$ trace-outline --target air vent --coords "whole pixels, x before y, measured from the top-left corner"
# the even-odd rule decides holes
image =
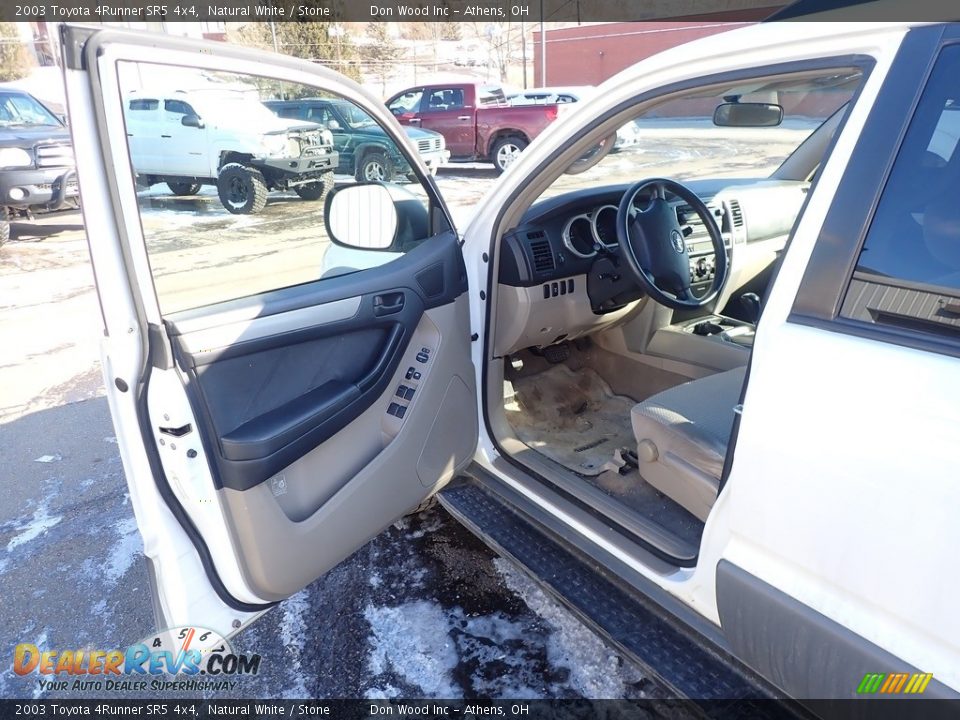
[[[742,211],[739,202],[734,199],[729,201],[729,205],[732,219],[733,227],[735,228],[739,228],[743,227],[743,222]]]
[[[531,242],[530,246],[533,262],[534,271],[538,273],[550,272],[555,269],[555,262],[551,246],[548,240],[544,239]],[[541,237],[544,234],[540,233]]]

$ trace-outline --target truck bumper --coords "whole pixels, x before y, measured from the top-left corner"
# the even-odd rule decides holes
[[[444,149],[444,150],[421,153],[420,156],[424,163],[431,172],[431,173],[435,174],[440,165],[447,163],[450,157],[450,152]]]
[[[320,175],[326,172],[335,170],[339,163],[339,153],[334,151],[319,154],[305,153],[299,157],[273,158],[262,158],[256,159],[256,164],[278,171],[286,175]]]
[[[20,209],[38,209],[50,211],[62,208],[68,200],[77,197],[79,193],[75,170],[71,168],[10,170],[0,171],[0,205]]]

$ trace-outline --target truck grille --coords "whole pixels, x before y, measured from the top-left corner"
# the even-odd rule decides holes
[[[442,136],[437,138],[418,139],[418,150],[420,153],[424,153],[441,150],[443,146],[443,140]]]
[[[37,145],[35,149],[36,155],[36,164],[38,168],[51,167],[73,167],[75,163],[72,146],[68,143],[55,143],[51,144],[43,144]]]

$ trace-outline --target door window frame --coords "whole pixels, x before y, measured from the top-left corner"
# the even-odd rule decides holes
[[[928,26],[911,29],[907,32],[861,133],[820,230],[788,318],[788,322],[960,358],[960,341],[910,328],[875,324],[842,316],[841,309],[877,208],[910,125],[941,51],[948,46],[960,44],[960,28],[953,26]],[[917,287],[917,283],[897,280],[898,286],[952,294],[949,288]]]

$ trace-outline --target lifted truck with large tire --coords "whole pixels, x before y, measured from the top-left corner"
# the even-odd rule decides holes
[[[267,109],[253,92],[230,89],[205,89],[189,91],[159,92],[142,91],[125,98],[124,108],[132,162],[140,185],[151,186],[164,182],[175,196],[197,195],[203,185],[215,185],[222,205],[232,214],[255,214],[263,210],[270,190],[290,190],[305,200],[318,201],[334,186],[333,172],[339,163],[331,133],[315,123],[295,122],[279,118]]]
[[[28,93],[3,87],[0,91],[0,246],[10,238],[10,219],[20,215],[31,216],[33,212],[58,210],[78,201],[78,191],[69,131],[55,115]]]

